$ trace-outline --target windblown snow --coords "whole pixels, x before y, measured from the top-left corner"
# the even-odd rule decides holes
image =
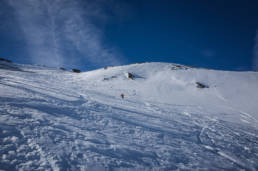
[[[0,69],[0,170],[7,170],[258,170],[258,72],[235,72],[200,69],[175,64],[163,63],[147,63],[105,68],[88,72],[77,73],[56,69],[36,66],[12,64],[1,61]],[[197,82],[203,84],[206,88],[198,88]],[[128,73],[133,75],[132,79],[128,78]],[[124,94],[124,98],[120,98],[120,94]]]

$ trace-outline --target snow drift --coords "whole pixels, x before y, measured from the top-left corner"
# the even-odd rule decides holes
[[[174,170],[178,169],[193,170],[199,169],[218,170],[228,169],[237,170],[258,170],[258,160],[258,72],[239,72],[219,71],[196,68],[176,64],[160,63],[147,63],[105,68],[88,72],[76,73],[58,69],[36,66],[12,64],[0,61],[0,149],[0,169],[9,170],[117,170]],[[124,93],[124,100],[119,96]],[[200,88],[199,83],[206,86]],[[133,79],[129,78],[129,72]]]

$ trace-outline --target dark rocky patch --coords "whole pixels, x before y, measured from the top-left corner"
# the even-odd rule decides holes
[[[103,78],[103,81],[106,81],[111,80],[115,78],[117,78],[117,76],[110,76],[112,77],[107,77]]]
[[[72,69],[72,71],[76,73],[80,73],[81,71],[78,69]]]
[[[126,75],[127,78],[134,80],[135,76],[131,73],[127,72]]]
[[[3,61],[8,63],[12,63],[12,61],[4,58],[0,58],[0,61]]]
[[[58,69],[65,71],[66,71],[66,69],[62,67],[61,67]]]
[[[209,86],[199,82],[196,82],[197,86],[197,88],[209,88]]]
[[[171,68],[171,70],[187,70],[188,68],[188,67],[181,65],[173,65]]]

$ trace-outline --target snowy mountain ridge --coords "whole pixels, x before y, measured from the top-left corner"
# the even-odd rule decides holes
[[[27,65],[23,65],[0,62],[0,96],[1,100],[0,135],[0,169],[9,170],[146,170],[225,170],[229,169],[240,170],[258,170],[258,159],[258,72],[242,72],[220,71],[194,68],[177,64],[161,63],[146,63],[104,68],[93,71],[78,73],[51,68]],[[198,88],[198,83],[205,85],[208,88]],[[128,72],[134,77],[128,79]],[[124,93],[124,100],[119,96]]]

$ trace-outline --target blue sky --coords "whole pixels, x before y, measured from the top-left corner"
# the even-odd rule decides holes
[[[0,5],[0,56],[7,58],[19,63],[39,64],[56,67],[78,68],[84,70],[89,70],[111,65],[121,65],[139,62],[170,62],[215,69],[243,71],[250,70],[258,70],[258,2],[254,0],[236,1],[229,0],[225,2],[221,0],[214,1],[200,0],[158,0],[98,0],[94,1],[88,0],[25,0],[21,1],[15,0],[1,0]]]

